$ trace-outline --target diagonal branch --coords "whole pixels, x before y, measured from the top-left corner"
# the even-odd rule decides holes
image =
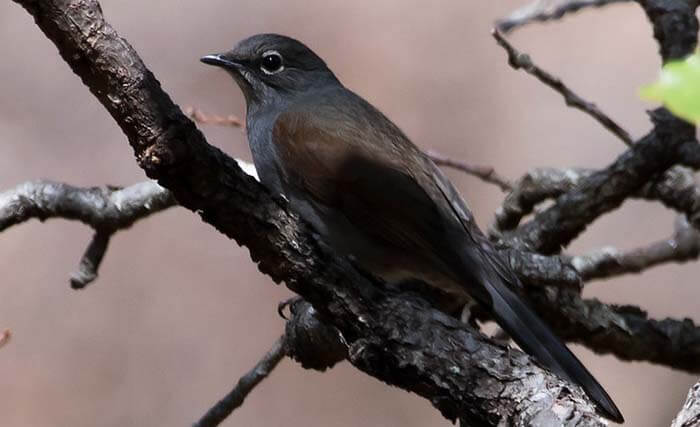
[[[168,189],[183,206],[199,213],[205,221],[249,248],[260,269],[277,281],[284,280],[291,289],[300,294],[340,330],[350,346],[349,359],[356,367],[387,382],[415,392],[428,399],[448,418],[468,417],[476,423],[493,424],[502,419],[524,424],[539,414],[557,419],[571,413],[579,414],[579,425],[603,425],[580,392],[534,365],[520,352],[500,347],[456,320],[429,307],[422,299],[394,294],[354,268],[346,259],[336,256],[315,239],[309,227],[287,211],[282,200],[274,199],[254,179],[250,178],[225,154],[207,144],[202,135],[172,102],[129,44],[104,20],[98,3],[93,0],[16,0],[34,16],[37,24],[59,49],[60,54],[107,109],[129,139],[141,167]],[[510,385],[505,389],[500,385],[504,382]]]
[[[620,206],[627,198],[632,196],[654,177],[662,174],[677,162],[679,153],[684,146],[695,143],[694,138],[695,128],[685,122],[672,116],[667,110],[660,109],[651,113],[655,126],[651,132],[633,145],[606,168],[595,172],[581,179],[577,186],[557,198],[553,206],[535,215],[534,219],[522,225],[516,230],[503,234],[516,247],[525,246],[535,251],[547,254],[558,253],[562,247],[567,245],[598,217]]]
[[[634,142],[628,132],[598,108],[595,104],[585,100],[570,89],[558,78],[537,66],[532,60],[529,55],[522,53],[513,47],[499,31],[494,29],[492,33],[498,44],[505,49],[508,55],[508,62],[515,70],[522,69],[527,73],[535,77],[544,84],[559,93],[564,98],[566,105],[579,110],[587,114],[596,120],[605,128],[622,140],[625,144],[629,145]]]
[[[240,378],[235,387],[223,398],[205,413],[192,427],[216,427],[233,412],[237,408],[241,406],[248,395],[261,381],[265,379],[286,355],[285,347],[285,335],[281,335],[275,342],[272,347],[258,362],[253,369]]]
[[[213,114],[207,114],[195,107],[188,106],[184,109],[184,113],[192,120],[196,123],[239,128],[243,128],[243,123],[240,118],[232,114],[224,116]]]
[[[465,162],[452,159],[431,150],[428,154],[432,161],[437,165],[452,168],[474,176],[486,182],[497,185],[502,191],[506,192],[512,190],[512,186],[508,180],[497,173],[495,169],[491,166],[474,165],[468,164]]]
[[[674,419],[671,427],[695,427],[700,425],[700,383],[697,383],[692,386],[688,393],[687,398],[682,408],[678,414]]]
[[[0,332],[0,349],[10,341],[12,335],[9,329],[5,329],[1,334]]]
[[[631,0],[566,0],[562,1],[554,0],[535,0],[535,1],[514,11],[508,16],[497,21],[496,25],[499,31],[506,33],[510,32],[522,26],[535,22],[543,22],[560,19],[565,15],[580,11],[581,9],[593,7],[597,8],[616,3],[628,2]]]

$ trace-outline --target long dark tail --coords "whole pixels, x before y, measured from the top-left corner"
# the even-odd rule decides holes
[[[607,393],[592,375],[568,348],[533,311],[523,300],[501,282],[484,280],[484,284],[492,300],[493,314],[497,322],[513,339],[524,351],[533,356],[542,364],[557,374],[570,381],[581,386],[586,393],[606,417],[618,423],[623,423],[624,419],[621,413]]]

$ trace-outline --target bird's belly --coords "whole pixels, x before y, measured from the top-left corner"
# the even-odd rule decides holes
[[[303,219],[310,223],[323,240],[331,246],[338,254],[350,257],[358,266],[389,283],[394,284],[418,280],[447,293],[457,295],[465,295],[465,288],[455,281],[450,273],[440,266],[436,265],[434,259],[425,257],[415,253],[410,253],[386,246],[364,233],[347,220],[341,212],[329,208],[321,207],[303,197],[295,197],[294,192],[288,192],[287,196],[290,200],[291,206]]]

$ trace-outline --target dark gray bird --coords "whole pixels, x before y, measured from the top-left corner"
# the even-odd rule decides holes
[[[621,413],[604,389],[572,353],[510,288],[520,286],[519,280],[477,226],[468,208],[453,186],[427,156],[410,141],[396,125],[366,101],[343,86],[321,58],[299,41],[275,34],[261,34],[245,39],[229,52],[202,57],[204,63],[222,67],[232,75],[244,94],[247,104],[247,131],[255,165],[263,184],[276,193],[284,194],[294,209],[338,252],[353,257],[361,267],[391,283],[419,280],[436,288],[456,301],[466,302],[469,296],[485,307],[504,330],[528,353],[557,374],[581,386],[605,416],[617,422],[624,422]]]

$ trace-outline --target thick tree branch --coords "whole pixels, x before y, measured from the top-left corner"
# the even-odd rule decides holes
[[[508,16],[497,21],[496,26],[500,32],[507,33],[525,25],[535,22],[543,22],[560,19],[567,14],[573,13],[585,8],[596,7],[596,8],[615,3],[627,2],[631,0],[553,0],[535,0],[535,1],[514,11]]]
[[[555,199],[564,194],[575,189],[582,181],[595,173],[593,169],[573,168],[537,168],[528,172],[516,182],[513,189],[507,196],[501,206],[496,210],[496,233],[500,230],[513,230],[518,226],[523,217],[532,213],[537,205],[549,199]],[[629,197],[660,201],[666,206],[686,215],[688,219],[696,228],[700,229],[700,190],[693,174],[689,169],[681,166],[676,166],[669,169],[658,179],[648,183]]]
[[[700,231],[700,189],[692,171],[685,167],[681,166],[676,166],[667,170],[660,179],[646,185],[638,192],[637,196],[650,200],[658,200],[668,207],[684,214],[691,225]]]
[[[637,0],[646,13],[653,26],[654,36],[659,44],[660,53],[664,63],[673,59],[681,59],[693,52],[697,44],[698,21],[694,11],[698,6],[697,0]]]
[[[694,145],[690,144],[686,144],[682,149],[680,154],[682,164],[697,171],[700,170],[700,143]]]
[[[201,214],[202,218],[230,237],[247,246],[262,271],[278,281],[284,280],[291,289],[302,295],[341,331],[350,348],[349,359],[354,365],[376,377],[426,397],[449,418],[468,416],[474,423],[492,424],[503,418],[525,424],[539,416],[561,418],[572,413],[580,414],[578,425],[603,425],[577,388],[571,389],[560,380],[532,364],[522,353],[497,346],[452,318],[430,308],[421,299],[391,294],[372,279],[357,271],[344,259],[336,256],[316,240],[307,226],[283,207],[283,201],[273,198],[256,182],[241,171],[233,160],[207,144],[202,135],[172,102],[132,48],[103,19],[98,3],[90,0],[17,1],[34,16],[37,24],[59,49],[60,54],[112,115],[130,141],[140,166],[169,190],[182,205]]]
[[[476,424],[493,424],[505,419],[514,424],[567,419],[578,425],[602,425],[578,391],[531,364],[521,352],[506,350],[452,318],[430,308],[422,299],[409,294],[395,295],[317,242],[308,226],[286,210],[283,200],[273,198],[235,165],[235,161],[205,143],[203,136],[170,100],[130,46],[103,19],[97,2],[88,0],[16,0],[34,15],[38,25],[57,46],[62,56],[109,111],[126,134],[144,171],[173,191],[176,199],[227,235],[249,247],[261,270],[311,301],[325,321],[338,328],[349,347],[348,360],[363,371],[428,398],[448,418],[465,417]],[[694,141],[693,129],[659,111],[654,114],[658,127],[605,170],[590,174],[581,185],[558,198],[556,205],[535,218],[521,235],[510,236],[513,241],[541,250],[555,252],[597,216],[613,208],[652,177],[668,169]],[[638,308],[608,306],[593,300],[582,300],[577,288],[551,287],[533,291],[540,309],[548,310],[554,325],[570,339],[583,340],[597,351],[614,352],[624,358],[649,360],[692,371],[698,369],[698,329],[691,321],[651,320]],[[557,242],[554,230],[561,225],[565,235]],[[590,196],[593,201],[580,207],[575,205]],[[541,265],[533,253],[536,269]],[[577,274],[569,267],[566,274]],[[542,257],[551,262],[557,257]]]
[[[631,147],[606,168],[595,172],[581,179],[577,186],[557,198],[553,206],[535,215],[534,219],[522,225],[516,230],[504,234],[511,243],[517,246],[526,246],[535,251],[547,254],[557,253],[583,231],[587,226],[601,215],[618,207],[623,201],[637,192],[653,177],[662,174],[676,162],[679,151],[685,144],[695,144],[693,127],[660,108],[651,114],[655,124],[655,129]]]
[[[681,410],[672,422],[672,427],[697,427],[700,423],[700,383],[696,383],[689,391],[687,398]]]
[[[535,289],[528,294],[535,302],[541,315],[552,324],[557,326],[557,331],[563,338],[584,344],[595,352],[603,354],[612,353],[622,360],[643,360],[690,372],[700,373],[700,327],[690,319],[677,320],[668,318],[661,320],[650,319],[646,312],[637,307],[626,305],[621,306],[605,304],[595,299],[583,299],[576,289],[549,287],[540,291]]]

